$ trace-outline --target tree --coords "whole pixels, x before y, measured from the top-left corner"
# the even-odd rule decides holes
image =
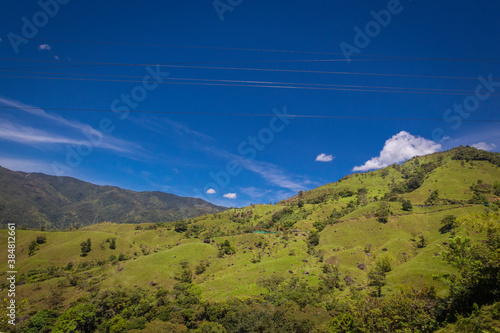
[[[386,274],[384,271],[378,270],[373,270],[368,273],[369,285],[370,286],[376,287],[376,291],[375,296],[380,297],[382,296],[382,287],[385,286],[386,282]]]
[[[110,243],[109,248],[113,250],[116,249],[116,239],[114,238],[113,237],[110,241]]]
[[[207,261],[203,260],[199,262],[199,263],[195,268],[195,274],[198,275],[203,274],[206,270],[206,269],[209,265],[209,263]]]
[[[452,266],[462,270],[465,266],[470,260],[471,246],[471,242],[470,238],[466,237],[464,238],[460,236],[456,236],[449,239],[448,248],[440,252],[440,254],[444,261]]]
[[[38,244],[42,244],[46,243],[46,237],[44,236],[37,236],[36,241]]]
[[[179,233],[182,233],[188,230],[188,226],[186,221],[184,220],[180,220],[176,222],[175,222],[174,226],[174,230]]]
[[[419,239],[417,243],[417,248],[423,248],[427,246],[428,242],[428,240],[426,236],[424,235],[419,235],[418,237]]]
[[[231,246],[229,241],[227,240],[225,240],[221,245],[219,250],[218,257],[222,258],[223,257],[226,255],[231,255],[235,253],[236,252],[234,248],[234,247]]]
[[[390,272],[392,269],[392,264],[393,258],[386,254],[385,256],[378,259],[376,263],[376,269],[384,273]]]
[[[35,253],[38,248],[38,243],[36,241],[32,241],[29,246],[28,251],[28,255],[31,256],[35,254]]]
[[[402,203],[402,210],[405,211],[412,211],[413,208],[412,204],[410,200],[403,200]]]
[[[226,333],[227,331],[221,324],[214,322],[203,322],[196,331],[198,333]]]
[[[438,230],[443,234],[449,232],[453,229],[457,227],[457,220],[456,216],[452,215],[446,215],[441,221],[441,222],[443,226]]]
[[[478,204],[487,205],[489,202],[488,198],[483,194],[481,193],[474,193],[473,197],[469,201],[469,203],[474,204]]]
[[[256,283],[258,286],[267,289],[269,293],[273,292],[273,291],[277,290],[278,286],[285,280],[283,277],[275,275],[270,275],[272,276],[263,276],[258,279]]]
[[[301,208],[304,206],[304,201],[303,200],[299,200],[298,203],[298,207]]]
[[[174,279],[179,281],[183,283],[191,283],[192,281],[192,272],[187,261],[182,261],[180,264],[180,265],[183,270],[182,272],[179,276],[175,276]]]
[[[463,315],[470,314],[476,307],[500,301],[500,235],[499,214],[490,212],[471,217],[462,225],[472,228],[476,232],[486,231],[487,242],[472,244],[470,239],[457,236],[450,238],[448,248],[441,252],[442,260],[459,269],[458,275],[445,275],[444,280],[450,287],[450,295],[446,303],[445,319],[454,320],[457,314]]]
[[[79,245],[81,245],[81,256],[83,257],[87,256],[87,255],[91,250],[91,241],[89,237],[86,242],[83,242]]]
[[[325,228],[325,224],[321,221],[317,221],[313,223],[313,227],[319,232],[320,232]]]
[[[309,234],[307,241],[309,246],[314,247],[318,245],[320,240],[319,233],[316,231],[311,231]]]
[[[339,270],[337,265],[327,264],[323,264],[322,269],[324,275],[320,275],[319,289],[326,293],[327,293],[335,289],[340,289],[341,274]]]
[[[58,322],[53,331],[55,333],[78,332],[94,332],[96,328],[96,316],[95,309],[93,305],[89,303],[79,304],[71,308],[64,313],[59,317]]]
[[[438,199],[439,195],[439,191],[438,190],[436,190],[432,192],[431,193],[427,200],[426,198],[425,204],[431,205],[435,203]]]
[[[380,201],[378,207],[376,214],[377,218],[378,216],[378,221],[382,223],[387,223],[388,221],[388,217],[390,216],[391,212],[390,208],[390,204],[384,201]]]

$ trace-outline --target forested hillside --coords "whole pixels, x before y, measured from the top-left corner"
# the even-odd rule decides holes
[[[99,186],[73,178],[50,176],[39,173],[30,173],[16,172],[0,167],[0,221],[4,228],[8,220],[20,226],[32,228],[60,229],[80,227],[101,221],[111,221],[117,223],[137,223],[174,221],[178,219],[195,217],[204,214],[222,211],[224,207],[216,206],[201,199],[182,197],[162,192],[138,192],[126,190],[111,186]]]

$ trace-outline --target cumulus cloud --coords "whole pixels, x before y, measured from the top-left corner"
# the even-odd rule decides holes
[[[38,49],[41,50],[46,50],[50,51],[51,50],[51,46],[47,44],[42,44],[38,46]]]
[[[383,168],[392,164],[402,162],[415,156],[419,156],[433,153],[441,149],[441,145],[431,140],[428,140],[419,136],[414,136],[405,131],[402,131],[386,141],[383,148],[378,157],[374,157],[369,160],[363,165],[354,167],[352,171],[364,171]]]
[[[335,158],[331,155],[326,155],[325,153],[321,153],[316,157],[315,161],[324,162],[330,162]]]
[[[214,194],[217,192],[212,188],[209,189],[205,192],[208,194]]]
[[[236,199],[237,195],[236,193],[227,193],[222,196],[229,199]]]
[[[485,142],[479,142],[470,146],[472,146],[472,147],[483,150],[488,151],[489,151],[493,150],[496,146],[495,144],[491,143],[489,144]]]

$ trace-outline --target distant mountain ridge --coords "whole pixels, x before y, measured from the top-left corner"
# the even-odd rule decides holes
[[[50,228],[59,229],[84,226],[97,222],[108,221],[120,223],[167,222],[185,218],[192,218],[204,214],[222,212],[226,207],[217,206],[201,199],[186,197],[182,197],[172,194],[157,191],[151,192],[139,192],[123,189],[113,186],[100,186],[69,177],[63,177],[51,176],[40,173],[15,172],[0,166],[0,223],[3,227],[8,221],[31,228]]]

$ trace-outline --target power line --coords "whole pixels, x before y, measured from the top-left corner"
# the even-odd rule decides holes
[[[207,82],[159,82],[159,84],[195,85],[216,86],[246,87],[267,88],[292,89],[318,90],[337,91],[375,92],[392,93],[423,94],[454,95],[468,96],[475,93],[475,91],[436,89],[432,90],[432,88],[415,88],[395,87],[373,86],[358,86],[340,85],[337,87],[325,87],[299,86],[272,84],[247,84]],[[0,75],[0,77],[11,78],[43,79],[50,80],[63,80],[82,81],[105,82],[143,83],[143,80],[130,80],[108,79],[86,78],[69,78],[47,77],[21,76],[7,75]],[[427,91],[409,90],[401,90],[404,89],[427,89]],[[500,96],[500,94],[491,93],[490,96]],[[212,80],[215,81],[225,81],[223,80]],[[249,82],[256,82],[254,81],[246,81]]]
[[[295,63],[318,62],[345,62],[345,59],[300,59],[278,60],[250,60],[230,61],[226,61],[184,62],[160,63],[124,63],[102,62],[79,61],[65,60],[55,60],[23,59],[0,58],[0,61],[27,62],[38,62],[61,63],[83,64],[87,64],[103,66],[158,66],[181,65],[192,65],[214,64],[237,63]],[[398,59],[354,59],[351,61],[393,61]]]
[[[280,60],[257,60],[235,61],[222,61],[200,62],[185,62],[163,63],[125,63],[103,62],[78,61],[64,60],[55,60],[23,59],[0,58],[0,61],[27,62],[64,63],[79,64],[105,66],[155,66],[166,67],[184,65],[193,65],[216,64],[248,63],[301,63],[324,62],[345,62],[345,59],[302,59]],[[405,60],[407,59],[392,58],[390,59],[352,59],[351,61],[361,62],[362,61],[397,61]],[[463,61],[483,62],[496,63],[500,63],[496,61],[483,61],[471,59],[467,60],[460,60]],[[454,59],[440,59],[443,60],[448,60],[459,61]],[[13,69],[11,68],[0,68],[3,69]],[[438,59],[428,59],[431,60],[440,60]]]
[[[175,65],[165,65],[165,67],[185,68],[206,69],[231,70],[256,71],[275,72],[311,73],[312,74],[325,74],[348,75],[373,76],[396,77],[425,78],[445,79],[462,80],[477,80],[477,77],[449,76],[443,76],[411,74],[376,73],[364,72],[329,71],[304,70],[284,69],[254,68],[230,67],[193,66]],[[46,69],[69,68],[73,68],[88,67],[86,66],[46,66],[44,67],[6,68],[0,68],[0,71],[9,72],[18,72],[23,73],[23,71],[10,70],[13,69]],[[500,79],[495,78],[491,79],[496,81]],[[56,74],[68,74],[66,73],[53,73]],[[33,72],[36,73],[45,73],[43,72]]]
[[[332,84],[315,83],[293,82],[265,81],[241,80],[211,79],[191,78],[169,77],[165,77],[164,80],[198,81],[207,82],[241,83],[259,85],[297,85],[299,88],[301,85],[308,86],[330,87],[347,88],[379,89],[402,90],[429,91],[437,91],[459,93],[474,94],[474,91],[454,89],[428,88],[408,87],[378,86],[354,85]],[[36,74],[59,75],[92,76],[105,77],[135,78],[138,79],[143,79],[143,76],[120,75],[108,74],[67,73],[45,72],[21,71],[6,71],[9,72]],[[63,80],[81,80],[77,78],[40,77],[22,76],[4,76],[0,75],[0,77],[18,78],[22,78]],[[143,81],[107,79],[101,79],[92,78],[88,79],[81,79],[82,80],[89,80],[101,82],[133,82],[137,83]],[[500,94],[491,94],[494,96],[500,96]]]
[[[174,111],[144,110],[131,110],[126,112],[135,113],[164,114],[200,115],[219,116],[236,116],[259,117],[284,117],[307,118],[339,119],[370,120],[390,120],[413,121],[437,121],[442,122],[447,120],[436,118],[415,118],[393,117],[375,117],[353,116],[320,115],[285,114],[269,114],[247,113],[234,113],[212,112],[196,112]],[[37,110],[66,111],[91,112],[122,112],[109,109],[96,109],[74,108],[56,108],[36,107],[0,106],[0,109],[23,109],[28,110],[33,109]],[[462,121],[467,122],[496,123],[500,123],[500,120],[487,119],[483,120],[471,119],[462,119]]]
[[[35,41],[58,42],[70,43],[91,44],[111,45],[126,46],[146,46],[161,47],[176,48],[199,49],[229,50],[236,51],[245,51],[268,52],[287,53],[310,54],[333,55],[343,55],[343,53],[333,52],[306,51],[294,50],[267,49],[257,48],[248,48],[226,47],[205,46],[185,45],[164,44],[152,43],[144,43],[122,42],[96,41],[70,40],[46,39],[30,39]]]
[[[70,40],[48,39],[34,38],[30,40],[41,41],[72,43],[91,44],[112,45],[135,46],[147,46],[162,47],[177,48],[200,49],[230,50],[239,51],[271,52],[284,53],[312,54],[331,55],[340,55],[344,56],[344,53],[336,52],[303,51],[297,50],[270,49],[256,48],[219,47],[215,46],[178,45],[171,44],[151,43],[119,42],[102,41]],[[358,56],[389,58],[405,60],[443,61],[464,61],[468,62],[471,61],[475,62],[490,61],[500,61],[500,58],[440,58],[418,57],[411,57],[387,55],[381,55],[366,54],[362,55],[355,55]]]

